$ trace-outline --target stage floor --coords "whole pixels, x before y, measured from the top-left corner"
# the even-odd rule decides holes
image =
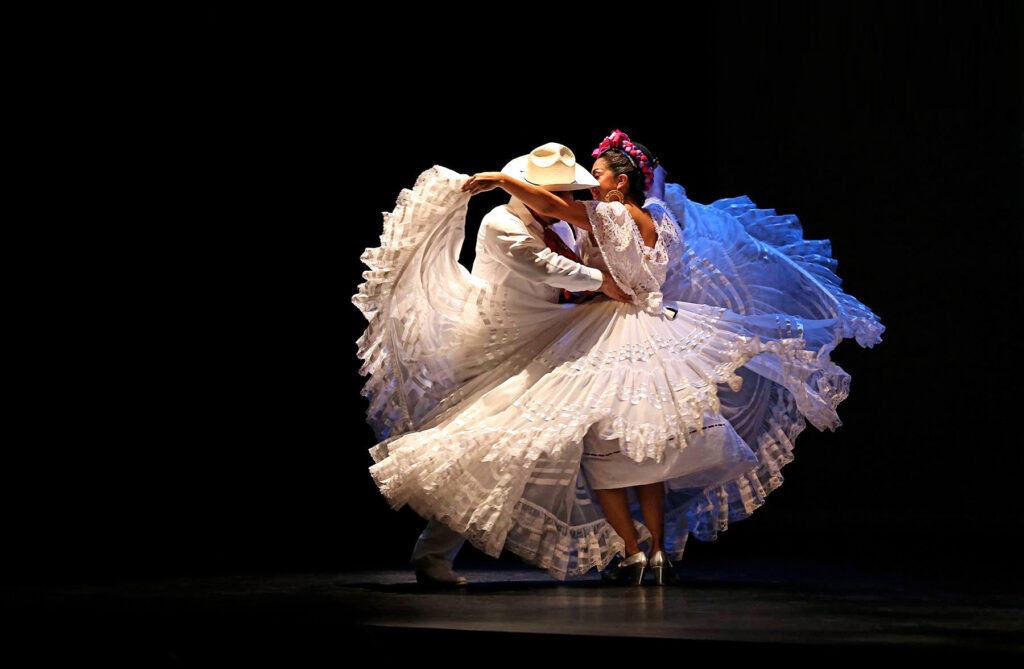
[[[411,570],[365,571],[344,573],[227,575],[99,581],[58,585],[6,585],[4,609],[15,613],[8,653],[16,649],[40,660],[58,657],[186,666],[212,661],[272,659],[276,662],[313,657],[344,661],[363,645],[385,658],[441,654],[448,648],[463,660],[492,662],[484,656],[466,655],[473,648],[506,657],[553,653],[552,657],[601,659],[611,652],[626,650],[640,660],[645,652],[669,652],[723,654],[731,659],[756,658],[785,647],[787,662],[798,659],[984,656],[1011,658],[1024,652],[1024,604],[1018,592],[1001,584],[998,573],[970,578],[953,574],[866,571],[856,567],[784,560],[691,565],[679,571],[684,583],[674,587],[607,586],[595,574],[559,583],[538,570],[497,566],[460,570],[472,583],[455,589],[424,589],[416,584]]]

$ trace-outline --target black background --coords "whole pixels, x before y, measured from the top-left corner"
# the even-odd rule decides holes
[[[151,285],[121,286],[145,297],[135,318],[100,323],[92,335],[101,346],[65,388],[74,405],[60,438],[45,436],[9,472],[8,555],[19,567],[14,577],[69,578],[136,574],[403,565],[424,522],[408,509],[392,512],[367,473],[374,434],[366,424],[355,342],[366,324],[350,300],[361,280],[363,248],[377,245],[382,215],[434,163],[468,174],[491,170],[549,140],[565,143],[583,159],[615,127],[650,147],[691,199],[701,202],[745,194],[760,206],[798,215],[808,239],[831,238],[845,289],[875,310],[888,330],[874,350],[845,341],[833,358],[853,376],[851,397],[838,408],[845,423],[836,433],[803,432],[782,486],[763,507],[710,544],[691,543],[688,552],[714,557],[784,547],[799,552],[853,550],[870,560],[916,548],[922,559],[955,550],[983,561],[1005,559],[1024,534],[1019,507],[1022,461],[1018,444],[1021,254],[1024,203],[1021,62],[1022,11],[1018,3],[722,3],[683,10],[577,8],[563,16],[519,6],[470,5],[364,14],[212,7],[186,15],[166,60],[168,93],[157,122],[140,136],[164,185],[137,213],[153,212],[153,236],[141,245],[159,267]],[[482,214],[508,198],[494,191],[472,199],[466,238],[473,239]],[[459,560],[487,560],[467,546]]]

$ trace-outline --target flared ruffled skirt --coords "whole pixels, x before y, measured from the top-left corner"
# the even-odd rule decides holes
[[[651,315],[632,306],[604,300],[577,307],[561,333],[521,371],[433,427],[391,438],[371,450],[376,463],[369,469],[381,491],[396,509],[407,504],[423,516],[438,518],[491,556],[507,548],[559,578],[603,567],[624,544],[606,523],[585,478],[580,475],[583,440],[588,433],[606,441],[615,440],[622,455],[636,462],[661,462],[669,449],[706,448],[705,431],[725,425],[718,397],[719,387],[740,391],[743,381],[736,371],[756,358],[823,427],[837,423],[834,407],[845,392],[847,377],[834,365],[825,369],[801,339],[762,340],[748,319],[718,307],[678,302],[668,304],[677,312],[674,318]],[[680,514],[701,503],[692,486],[703,488],[735,479],[738,470],[756,470],[757,464],[753,450],[744,449],[733,463],[716,463],[725,478],[709,479],[706,469],[678,473],[670,483],[666,513],[678,533],[666,536],[666,550],[680,556],[691,519],[679,524]],[[638,522],[641,537],[649,533]]]

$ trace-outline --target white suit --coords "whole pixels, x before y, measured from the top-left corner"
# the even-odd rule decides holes
[[[523,202],[513,197],[508,204],[494,208],[482,220],[477,239],[472,275],[517,291],[509,294],[527,302],[539,300],[550,303],[557,303],[561,289],[577,292],[598,290],[604,281],[600,270],[582,265],[552,251],[547,247],[543,237],[543,227],[533,216]],[[432,519],[417,541],[412,556],[414,562],[434,560],[452,562],[465,540],[442,523]],[[575,253],[579,250],[569,225],[562,220],[550,226]]]

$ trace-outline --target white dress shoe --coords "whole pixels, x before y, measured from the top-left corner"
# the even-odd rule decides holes
[[[468,583],[467,578],[454,574],[449,564],[442,562],[423,560],[423,561],[413,561],[417,583],[424,585],[445,586],[456,586],[465,585]]]

